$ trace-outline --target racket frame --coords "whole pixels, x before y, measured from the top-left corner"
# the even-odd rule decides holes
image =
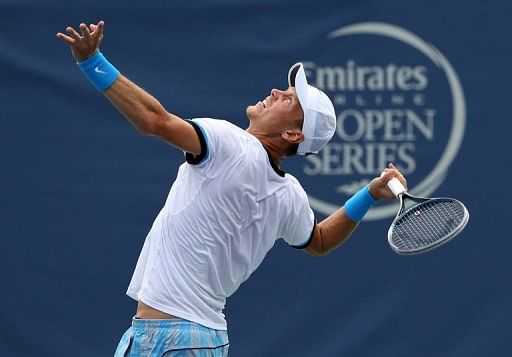
[[[434,198],[428,198],[415,196],[409,193],[397,179],[395,178],[388,182],[388,186],[395,195],[400,200],[400,208],[388,230],[388,243],[394,252],[401,255],[415,255],[428,252],[448,242],[461,232],[467,224],[469,220],[469,212],[463,203],[453,198],[444,197]],[[436,201],[450,201],[454,202],[462,207],[464,211],[463,219],[456,228],[445,237],[426,247],[408,250],[402,250],[395,246],[392,241],[392,233],[397,221],[420,205]],[[410,200],[414,202],[414,204],[406,208],[406,200]]]

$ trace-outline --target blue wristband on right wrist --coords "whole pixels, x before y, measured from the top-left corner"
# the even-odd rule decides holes
[[[120,73],[103,55],[99,50],[93,56],[81,62],[77,62],[77,64],[80,69],[90,81],[98,90],[103,91],[109,88],[116,81],[120,74]]]
[[[348,200],[345,202],[344,209],[345,213],[348,217],[354,221],[361,221],[364,216],[367,212],[377,201],[373,198],[369,192],[369,185],[364,187]]]

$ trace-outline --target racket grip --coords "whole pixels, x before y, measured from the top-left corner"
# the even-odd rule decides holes
[[[399,195],[407,191],[406,190],[406,189],[396,177],[395,177],[386,183],[388,187],[397,198],[399,197]]]

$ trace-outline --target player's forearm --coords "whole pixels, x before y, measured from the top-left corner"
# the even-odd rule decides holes
[[[140,131],[147,134],[152,134],[157,126],[159,121],[166,117],[167,113],[163,106],[155,98],[122,75],[120,75],[113,85],[103,92],[105,95],[118,110]]]
[[[351,220],[345,213],[343,208],[341,208],[317,225],[318,233],[320,238],[318,246],[314,253],[319,256],[327,254],[345,242],[351,235],[357,226],[358,222]]]
[[[320,223],[315,230],[312,242],[306,251],[317,256],[321,256],[326,254],[342,244],[343,242],[347,240],[369,209],[375,204],[376,200],[369,191],[373,188],[369,185],[364,187],[348,200],[345,202],[344,206]]]
[[[93,55],[77,63],[80,69],[94,86],[105,95],[122,114],[140,131],[147,134],[157,134],[157,130],[161,127],[161,123],[173,118],[156,99],[122,75],[104,56],[100,51],[96,51]]]

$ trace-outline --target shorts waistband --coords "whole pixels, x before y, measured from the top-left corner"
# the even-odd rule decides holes
[[[161,329],[175,327],[180,327],[180,329],[191,328],[207,328],[192,321],[181,319],[141,319],[134,317],[132,320],[132,328],[135,330]]]

